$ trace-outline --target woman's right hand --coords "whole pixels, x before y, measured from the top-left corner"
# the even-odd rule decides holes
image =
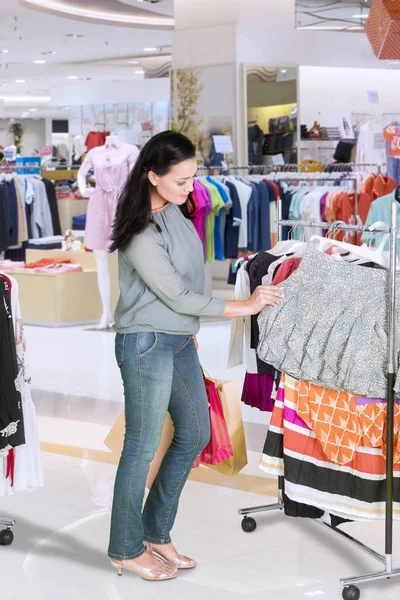
[[[263,308],[268,305],[275,306],[283,299],[284,295],[282,289],[276,286],[268,285],[270,286],[261,286],[257,287],[251,297],[247,300],[251,313],[249,314],[254,315],[260,313]]]

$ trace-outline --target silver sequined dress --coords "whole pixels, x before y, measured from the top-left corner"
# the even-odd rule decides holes
[[[280,284],[286,295],[277,307],[266,307],[259,316],[260,340],[258,351],[259,357],[279,370],[299,379],[303,379],[328,388],[371,397],[383,398],[386,394],[387,332],[388,327],[387,316],[387,271],[354,265],[322,253],[311,244],[306,249],[298,270],[292,274],[288,280]],[[396,336],[397,357],[400,346],[400,337]],[[398,303],[397,322],[400,327],[400,308]],[[400,391],[400,377],[396,383],[396,390]],[[400,275],[397,279],[397,290],[400,291]]]

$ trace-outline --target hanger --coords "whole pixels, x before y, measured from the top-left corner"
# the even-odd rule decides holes
[[[376,228],[381,227],[387,227],[387,223],[386,223],[382,221],[378,221],[380,222],[376,222],[369,226],[370,231],[374,232]],[[378,248],[382,245],[385,247],[387,242],[388,241],[390,237],[390,233],[384,233],[383,236],[380,246]],[[383,232],[376,232],[372,234],[372,239],[374,239],[377,234],[381,233]],[[371,246],[368,246],[372,249],[375,249]]]
[[[384,251],[387,240],[387,237],[382,241],[378,248],[374,249],[370,248],[366,243],[361,246],[356,246],[352,244],[318,236],[311,236],[310,241],[315,244],[318,250],[323,251],[332,246],[343,249],[369,262],[373,262],[383,267],[388,268],[390,258],[388,253]]]

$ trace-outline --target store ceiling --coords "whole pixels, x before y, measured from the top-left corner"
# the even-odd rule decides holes
[[[152,25],[136,27],[123,25],[101,24],[91,19],[70,18],[41,9],[28,8],[26,0],[1,0],[0,37],[0,97],[49,97],[54,86],[75,84],[86,81],[97,81],[133,80],[142,78],[140,61],[152,56],[164,57],[161,62],[170,60],[172,37],[172,28],[160,28]],[[137,4],[132,8],[129,0],[63,0],[60,4],[80,7],[105,5],[110,9],[118,4],[122,15],[138,13]],[[142,1],[139,5],[141,16],[155,17],[157,5]],[[164,5],[162,19],[174,4],[168,0]],[[11,115],[20,116],[20,108]],[[137,59],[140,64],[131,64],[132,59]],[[52,5],[59,4],[58,0],[52,0]],[[40,107],[40,101],[31,105]],[[149,52],[144,48],[155,48]],[[35,116],[42,116],[39,110]],[[47,61],[40,64],[34,61]],[[11,116],[8,108],[7,116]]]
[[[298,28],[305,29],[315,29],[343,31],[363,31],[365,21],[368,15],[371,0],[296,0],[296,24]]]

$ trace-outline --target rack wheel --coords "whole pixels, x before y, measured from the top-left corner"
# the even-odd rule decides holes
[[[256,530],[257,526],[256,520],[253,518],[249,517],[245,517],[243,520],[241,525],[244,532],[249,533],[250,533]]]
[[[14,535],[13,533],[10,529],[7,529],[0,531],[0,545],[2,545],[6,546],[11,545],[14,539]]]
[[[353,585],[350,586],[346,587],[343,590],[342,596],[344,600],[359,600],[361,596],[361,594],[360,589]]]

